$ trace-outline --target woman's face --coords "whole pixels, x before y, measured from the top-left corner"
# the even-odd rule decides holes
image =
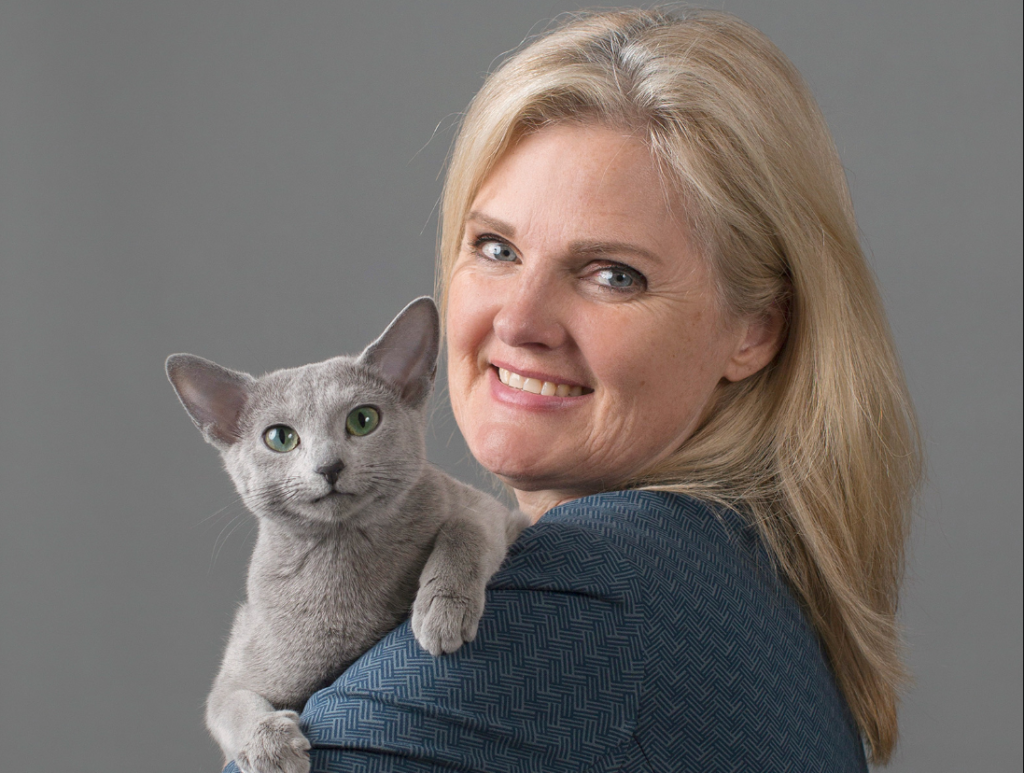
[[[536,517],[557,503],[615,486],[673,452],[691,434],[721,379],[746,376],[739,367],[747,327],[720,313],[708,265],[694,248],[677,199],[666,191],[649,151],[636,139],[612,128],[563,125],[547,128],[526,137],[500,160],[474,199],[450,285],[447,319],[449,384],[455,416],[475,458],[516,490],[522,508]]]

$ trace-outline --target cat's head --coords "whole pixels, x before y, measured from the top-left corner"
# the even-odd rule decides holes
[[[276,371],[257,378],[192,355],[178,354],[168,357],[165,368],[182,404],[207,441],[219,449],[227,469],[247,506],[257,515],[296,525],[338,522],[390,497],[397,497],[409,489],[421,473],[424,462],[425,409],[432,388],[439,345],[439,316],[433,301],[425,296],[410,303],[380,337],[357,356],[343,356],[301,367]]]

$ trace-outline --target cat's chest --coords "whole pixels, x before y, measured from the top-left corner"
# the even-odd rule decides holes
[[[315,629],[328,634],[330,629],[351,627],[354,618],[373,621],[378,617],[392,619],[408,610],[417,586],[418,576],[426,559],[427,546],[404,540],[393,540],[386,546],[353,544],[341,540],[313,545],[281,546],[255,554],[250,573],[249,601],[271,620],[284,625]]]
[[[299,693],[304,696],[335,679],[342,669],[408,616],[427,551],[411,545],[397,545],[382,561],[352,550],[319,549],[306,555],[292,551],[270,556],[255,554],[250,574],[248,607],[252,622],[252,645],[263,653],[262,661],[274,664],[274,674],[288,676],[283,681],[298,690],[295,695],[286,690],[274,696],[275,705],[290,705]]]

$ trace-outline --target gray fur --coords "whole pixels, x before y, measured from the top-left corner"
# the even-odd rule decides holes
[[[412,612],[412,627],[418,642],[434,655],[451,652],[474,638],[483,607],[485,585],[527,520],[519,511],[510,512],[497,501],[425,463],[425,410],[433,380],[439,337],[438,313],[429,297],[413,301],[359,357],[342,357],[254,378],[191,355],[172,355],[167,362],[168,376],[193,421],[210,443],[217,447],[245,504],[258,518],[259,531],[248,575],[247,600],[238,609],[222,665],[207,702],[206,723],[228,759],[235,759],[245,773],[306,773],[309,743],[299,729],[297,712],[313,692],[333,682],[358,656]],[[344,428],[349,411],[363,404],[378,407],[382,419],[376,430],[360,438]],[[299,446],[287,453],[272,452],[262,441],[266,427],[285,423],[299,432]],[[316,470],[343,463],[335,484]]]

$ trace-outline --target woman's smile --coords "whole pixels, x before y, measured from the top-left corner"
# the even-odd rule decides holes
[[[495,402],[523,409],[541,411],[570,410],[591,394],[593,390],[584,391],[582,385],[562,383],[550,378],[526,376],[500,367],[491,367],[488,377],[492,397]]]
[[[548,127],[523,139],[499,160],[474,199],[465,227],[464,243],[451,277],[448,308],[449,386],[456,418],[473,454],[482,464],[516,489],[521,506],[537,515],[552,504],[623,483],[677,449],[698,423],[719,381],[731,377],[730,364],[743,330],[720,311],[708,265],[693,247],[686,224],[676,214],[681,203],[667,193],[648,149],[631,135],[607,127],[565,126]]]
[[[538,395],[564,397],[568,396],[577,397],[582,395],[585,388],[578,384],[563,383],[560,379],[540,374],[531,375],[496,366],[499,378],[502,384],[512,389],[519,390]]]

